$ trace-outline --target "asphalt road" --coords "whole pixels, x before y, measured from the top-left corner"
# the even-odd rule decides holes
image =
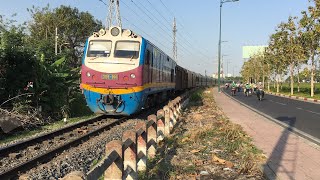
[[[246,97],[243,92],[238,92],[233,97],[251,107],[270,116],[275,119],[284,123],[314,137],[320,139],[320,104],[317,104],[300,101],[287,98],[269,95],[265,94],[265,98],[260,102],[255,94],[251,95],[253,96]],[[230,89],[226,90],[224,89],[225,92],[231,95]]]

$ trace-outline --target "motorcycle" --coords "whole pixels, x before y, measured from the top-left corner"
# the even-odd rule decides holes
[[[251,95],[251,90],[249,89],[245,89],[245,94],[247,98],[249,95]]]
[[[235,96],[236,90],[235,86],[234,88],[233,86],[231,90],[231,95],[234,96]]]
[[[262,100],[264,97],[264,93],[263,89],[258,89],[256,93],[259,101],[263,101]]]

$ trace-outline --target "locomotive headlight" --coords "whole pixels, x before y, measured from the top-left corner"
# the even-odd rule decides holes
[[[90,77],[91,76],[90,72],[88,72],[86,73],[87,77]]]
[[[120,32],[119,28],[115,27],[114,26],[111,30],[111,35],[114,36],[118,36]]]
[[[135,74],[131,74],[130,77],[134,79],[136,76]]]

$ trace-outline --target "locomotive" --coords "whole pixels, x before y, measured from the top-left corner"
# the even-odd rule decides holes
[[[102,29],[88,38],[85,44],[81,70],[81,82],[80,87],[82,90],[89,108],[95,113],[101,113],[109,115],[123,115],[127,116],[166,100],[177,92],[192,88],[199,86],[208,86],[213,84],[214,80],[188,70],[178,65],[174,60],[145,38],[128,29],[122,29],[119,27],[111,27],[108,29]]]

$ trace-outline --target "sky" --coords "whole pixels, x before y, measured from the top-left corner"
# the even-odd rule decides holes
[[[122,17],[122,27],[131,29],[152,42],[169,55],[172,56],[172,31],[173,17],[176,17],[177,21],[178,64],[188,69],[207,75],[217,72],[219,28],[219,6],[220,0],[120,0],[120,13]],[[241,0],[237,2],[224,3],[222,9],[222,41],[227,41],[222,43],[222,51],[224,66],[224,72],[227,72],[227,63],[228,65],[228,73],[238,75],[244,60],[242,58],[242,46],[249,45],[267,45],[270,35],[275,32],[276,26],[282,22],[286,22],[289,16],[300,16],[302,11],[306,10],[310,3],[306,0]],[[8,19],[13,14],[18,14],[13,18],[20,23],[32,20],[27,10],[33,5],[37,7],[43,7],[50,3],[50,8],[55,8],[61,5],[67,5],[78,8],[81,11],[87,11],[92,14],[95,18],[102,21],[104,25],[106,24],[107,6],[98,0],[9,0],[0,0],[1,4],[0,9],[0,15],[5,15]]]

